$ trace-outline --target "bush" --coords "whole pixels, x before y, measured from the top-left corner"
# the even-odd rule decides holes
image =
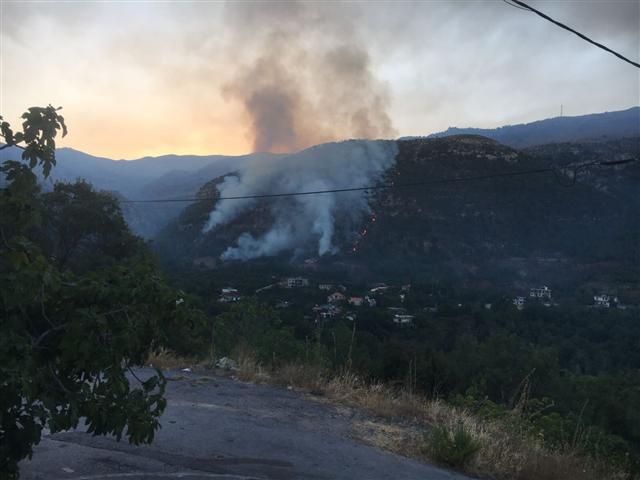
[[[452,467],[461,467],[470,461],[480,449],[480,442],[474,438],[472,434],[460,423],[454,428],[443,425],[434,426],[430,433],[425,435],[425,439],[427,451],[436,462]]]

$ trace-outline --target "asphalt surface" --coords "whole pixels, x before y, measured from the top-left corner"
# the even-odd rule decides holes
[[[308,400],[301,393],[273,387],[248,384],[226,378],[178,372],[166,374],[171,380],[167,387],[168,405],[161,420],[162,427],[152,445],[133,446],[124,441],[118,442],[110,437],[95,437],[78,429],[46,436],[35,449],[34,458],[21,464],[22,479],[89,480],[117,479],[140,480],[181,478],[191,480],[216,479],[259,479],[263,480],[320,479],[469,480],[463,476],[377,449],[353,438],[352,420],[357,411]],[[148,371],[142,370],[137,375],[146,375]]]

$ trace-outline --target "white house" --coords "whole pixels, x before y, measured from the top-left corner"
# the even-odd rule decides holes
[[[368,296],[364,296],[366,297],[364,298],[367,303],[369,307],[374,307],[378,304],[377,303],[376,299]]]
[[[290,277],[285,280],[285,284],[287,288],[298,288],[308,286],[309,282],[308,283],[308,279],[300,277]]]
[[[552,291],[546,286],[541,286],[543,287],[535,288],[531,288],[530,291],[529,296],[532,298],[546,298],[551,299],[551,295]]]
[[[513,301],[513,303],[517,308],[518,310],[522,310],[524,307],[526,301],[525,297],[521,296],[517,296]]]
[[[233,288],[223,288],[222,293],[219,298],[218,301],[222,303],[226,303],[235,302],[241,300],[241,296],[237,290]]]
[[[617,304],[618,302],[617,297],[612,297],[606,294],[600,294],[593,297],[596,307],[606,308],[610,308],[612,304]]]
[[[403,314],[395,314],[393,318],[393,322],[397,324],[402,325],[412,324],[414,316],[413,315]]]

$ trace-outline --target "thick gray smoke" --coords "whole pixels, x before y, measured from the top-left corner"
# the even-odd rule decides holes
[[[292,152],[323,142],[348,138],[389,138],[395,135],[387,110],[389,101],[386,85],[378,81],[372,73],[370,56],[355,31],[348,8],[332,8],[321,4],[284,2],[246,3],[238,2],[227,7],[227,20],[234,29],[234,61],[242,64],[232,75],[224,89],[227,98],[241,102],[249,118],[250,128],[249,135],[253,141],[254,151]]]
[[[375,184],[389,167],[394,164],[397,148],[396,141],[375,141],[353,140],[337,143],[329,143],[310,148],[299,153],[258,159],[246,165],[239,173],[238,177],[229,176],[218,188],[222,197],[239,196],[258,193],[295,192],[348,188]],[[344,192],[280,198],[270,203],[270,213],[274,220],[270,229],[258,239],[248,233],[242,234],[237,240],[237,244],[229,247],[221,256],[227,260],[245,260],[258,257],[275,255],[288,250],[294,250],[314,242],[319,256],[337,252],[334,240],[336,215],[340,215],[346,229],[354,228],[369,211],[367,196],[364,192]],[[204,228],[205,232],[211,231],[227,223],[254,205],[255,200],[221,200],[217,204]]]

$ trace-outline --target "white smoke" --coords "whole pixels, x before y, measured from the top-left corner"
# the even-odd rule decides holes
[[[257,159],[248,163],[242,168],[237,177],[229,176],[218,187],[221,197],[241,196],[255,194],[300,192],[361,187],[372,185],[379,181],[384,172],[394,164],[398,148],[395,141],[350,140],[345,142],[324,144],[304,150],[298,153]],[[366,192],[359,191],[346,193],[328,193],[278,198],[268,202],[269,212],[274,221],[269,230],[258,238],[245,231],[237,240],[236,245],[228,247],[220,258],[227,260],[242,260],[279,254],[284,251],[302,248],[314,241],[319,256],[338,252],[334,241],[336,214],[347,224],[340,226],[355,229],[362,218],[370,212]],[[210,214],[202,232],[209,232],[226,224],[248,209],[252,208],[257,200],[247,199],[243,200],[220,200]]]

